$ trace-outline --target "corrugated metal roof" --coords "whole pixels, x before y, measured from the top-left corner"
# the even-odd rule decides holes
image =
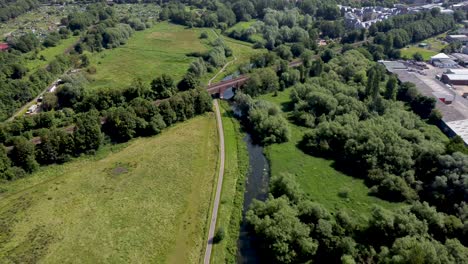
[[[446,124],[450,129],[464,140],[465,144],[468,144],[468,119],[464,119],[466,120],[463,120],[448,122]]]
[[[447,78],[452,81],[461,81],[468,80],[468,75],[464,74],[446,74]]]

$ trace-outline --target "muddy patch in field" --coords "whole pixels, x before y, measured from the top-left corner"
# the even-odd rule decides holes
[[[154,39],[167,40],[174,39],[176,34],[169,32],[154,32],[148,35],[147,34],[147,38]]]
[[[136,167],[136,163],[124,163],[118,162],[111,168],[107,168],[106,170],[108,175],[113,176],[118,176],[126,174],[134,168]]]

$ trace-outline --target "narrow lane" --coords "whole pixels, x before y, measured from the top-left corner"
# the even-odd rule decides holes
[[[210,224],[205,254],[204,259],[204,264],[209,264],[210,262],[213,244],[213,240],[215,233],[218,211],[219,206],[224,174],[225,157],[224,138],[224,134],[223,127],[220,110],[219,109],[218,100],[214,99],[214,105],[218,127],[219,141],[219,158],[220,158],[218,179],[213,209]]]

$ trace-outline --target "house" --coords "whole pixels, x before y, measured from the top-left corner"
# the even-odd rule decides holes
[[[5,51],[9,49],[9,45],[6,43],[0,43],[0,51]]]

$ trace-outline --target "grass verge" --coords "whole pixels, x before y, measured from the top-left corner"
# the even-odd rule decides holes
[[[225,172],[221,197],[221,201],[218,214],[217,229],[222,227],[225,231],[225,238],[219,243],[214,245],[211,259],[212,263],[236,263],[237,243],[242,216],[243,203],[245,187],[245,179],[248,169],[248,155],[246,145],[243,139],[244,134],[240,131],[240,123],[234,118],[227,102],[221,101],[221,110],[225,137],[225,147],[226,155]]]

